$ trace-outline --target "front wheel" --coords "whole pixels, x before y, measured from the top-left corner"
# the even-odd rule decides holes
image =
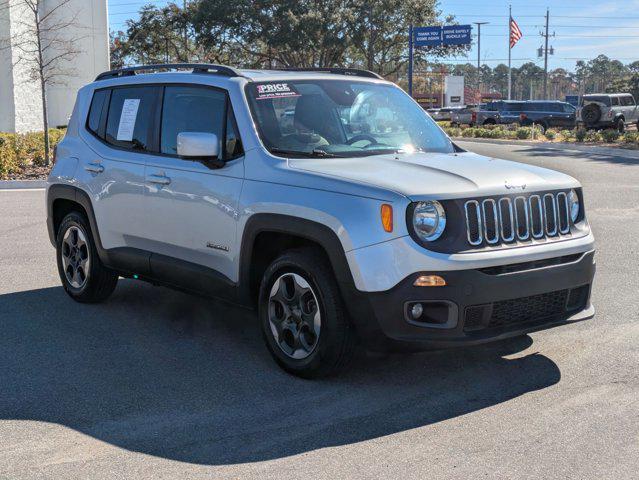
[[[263,335],[268,348],[275,361],[287,372],[305,378],[316,378],[336,374],[348,364],[354,351],[355,333],[351,325],[331,268],[320,252],[309,248],[286,252],[272,262],[264,274],[259,292],[259,314]]]
[[[57,261],[59,274],[63,287],[69,296],[78,302],[87,303],[94,303],[102,301],[109,297],[115,288],[118,280],[118,275],[103,265],[99,259],[90,227],[84,215],[73,211],[64,218],[59,228],[57,236]]]

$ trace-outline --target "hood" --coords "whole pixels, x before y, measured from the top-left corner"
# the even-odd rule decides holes
[[[290,159],[288,164],[291,168],[374,186],[399,193],[413,200],[461,198],[529,192],[566,188],[578,187],[579,183],[570,176],[551,170],[526,164],[491,158],[466,152],[449,154],[431,153],[421,153],[347,158]]]

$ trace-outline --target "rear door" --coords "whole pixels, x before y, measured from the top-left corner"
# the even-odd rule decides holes
[[[103,246],[108,249],[123,247],[142,248],[145,236],[143,200],[144,196],[144,171],[148,152],[153,151],[153,131],[158,105],[159,89],[151,86],[122,86],[97,90],[94,95],[86,125],[86,141],[92,152],[91,156],[82,159],[82,171],[89,191]]]
[[[635,123],[639,119],[639,115],[638,108],[635,101],[634,97],[631,95],[627,95],[620,98],[624,106],[624,113],[626,122],[631,123]]]
[[[559,107],[561,108],[561,112],[560,116],[561,120],[558,122],[558,126],[565,128],[574,128],[576,124],[576,108],[572,105],[568,103],[558,103]]]
[[[163,90],[161,118],[159,122],[159,154],[148,157],[146,172],[147,249],[156,254],[151,257],[151,266],[154,276],[164,277],[169,267],[163,260],[170,258],[214,270],[228,278],[233,278],[233,258],[239,254],[236,239],[236,225],[239,215],[238,206],[244,175],[243,153],[231,105],[226,91],[212,87],[195,85],[166,85]],[[220,141],[220,150],[224,164],[220,169],[208,163],[177,157],[177,135],[182,132],[196,132],[215,133]]]

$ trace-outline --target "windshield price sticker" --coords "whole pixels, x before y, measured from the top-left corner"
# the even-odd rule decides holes
[[[300,96],[300,94],[291,86],[287,83],[271,83],[267,84],[261,84],[256,86],[257,90],[256,100],[266,99],[270,99],[294,97]]]

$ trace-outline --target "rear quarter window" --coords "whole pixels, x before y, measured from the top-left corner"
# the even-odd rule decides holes
[[[96,135],[101,137],[102,135],[100,131],[102,117],[105,110],[106,104],[110,91],[111,90],[106,89],[104,90],[99,90],[94,93],[89,112],[86,125],[88,130]]]

